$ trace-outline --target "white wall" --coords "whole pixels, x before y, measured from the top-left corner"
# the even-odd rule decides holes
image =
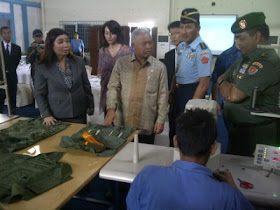
[[[133,0],[82,0],[77,2],[76,0],[45,0],[44,3],[45,20],[46,24],[46,30],[50,30],[50,29],[55,27],[59,27],[59,21],[106,21],[112,19],[116,20],[118,22],[122,25],[126,25],[130,22],[154,21],[155,25],[161,30],[165,29],[166,26],[169,22],[169,0],[143,0],[139,1]],[[146,6],[150,4],[150,7]]]
[[[21,5],[17,4],[13,4],[14,10],[14,20],[16,24],[15,25],[15,31],[14,33],[16,37],[17,43],[21,48],[23,51],[24,47],[24,39],[23,28],[22,11]]]
[[[6,2],[0,2],[0,12],[3,13],[10,13],[10,4]]]
[[[29,42],[30,43],[32,43],[34,41],[33,36],[33,30],[38,29],[42,29],[41,24],[41,10],[40,8],[27,6],[27,14],[28,26],[28,30],[29,38],[28,36]]]
[[[45,25],[45,29],[48,30],[55,27],[59,27],[59,21],[104,21],[112,19],[116,20],[122,25],[126,25],[131,22],[153,21],[158,28],[158,34],[167,34],[167,26],[170,21],[179,20],[181,10],[187,7],[194,7],[198,9],[201,14],[236,14],[240,16],[253,11],[263,11],[267,18],[266,20],[271,29],[271,32],[280,34],[280,12],[278,11],[280,7],[280,0],[215,0],[150,0],[98,0],[82,0],[78,1],[74,0],[44,0]],[[215,2],[216,6],[212,6],[212,2]]]
[[[280,6],[280,0],[245,0],[247,1],[241,0],[204,0],[172,0],[171,19],[179,19],[181,10],[188,7],[193,7],[198,9],[201,14],[237,14],[239,17],[251,12],[259,12],[261,11],[265,13],[266,17],[266,23],[269,25],[271,33],[276,33],[280,35],[280,14],[279,10]],[[212,2],[215,2],[215,6],[212,6]]]

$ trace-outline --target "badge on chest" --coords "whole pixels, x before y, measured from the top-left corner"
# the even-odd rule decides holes
[[[186,56],[187,59],[194,60],[195,56],[195,53],[193,52],[189,52]]]
[[[249,64],[245,63],[246,64],[243,64],[239,70],[239,73],[244,74],[245,74],[247,67],[248,69]]]

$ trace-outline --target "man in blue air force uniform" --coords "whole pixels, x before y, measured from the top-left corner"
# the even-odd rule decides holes
[[[199,13],[196,9],[192,8],[188,8],[183,10],[181,15],[180,22],[180,30],[182,37],[182,43],[178,47],[178,53],[176,73],[176,77],[174,77],[171,88],[169,101],[171,106],[176,106],[176,110],[177,116],[184,111],[186,103],[191,99],[197,99],[204,98],[206,92],[208,88],[210,82],[212,59],[212,55],[210,50],[206,44],[204,43],[199,34],[200,28]]]

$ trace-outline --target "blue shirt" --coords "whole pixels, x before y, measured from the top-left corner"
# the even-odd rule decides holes
[[[223,53],[218,56],[216,61],[214,70],[211,79],[213,83],[216,83],[219,76],[226,72],[227,69],[241,56],[241,52],[233,45],[232,47],[224,51]]]
[[[211,170],[201,165],[191,162],[178,160],[174,162],[172,166],[168,167],[156,166],[146,166],[137,176],[131,185],[126,201],[128,209],[134,210],[141,209],[191,209],[245,209],[247,210],[254,209],[250,203],[239,190],[224,182],[220,182],[213,177]]]
[[[211,76],[212,57],[212,53],[208,47],[199,36],[189,45],[185,42],[180,43],[178,47],[177,61],[178,69],[176,75],[176,79],[177,83],[182,84],[187,84],[196,83],[198,82],[200,77],[204,77]]]
[[[79,38],[77,42],[76,39],[72,39],[71,42],[71,47],[72,51],[77,53],[78,52],[82,53],[82,49],[84,48],[84,42],[80,39]]]

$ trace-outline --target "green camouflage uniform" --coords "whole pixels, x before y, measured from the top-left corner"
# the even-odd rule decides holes
[[[230,140],[230,153],[240,155],[250,156],[253,154],[256,144],[266,144],[279,146],[280,142],[280,132],[279,126],[280,124],[278,118],[271,118],[251,115],[249,110],[243,107],[250,107],[252,91],[256,87],[258,87],[258,93],[256,102],[256,106],[266,110],[277,108],[278,98],[278,94],[280,90],[280,59],[274,50],[262,49],[258,49],[247,55],[244,55],[231,66],[229,70],[225,73],[229,80],[235,84],[236,88],[248,95],[246,99],[240,102],[236,103],[225,102],[224,108],[225,118],[229,124]]]

